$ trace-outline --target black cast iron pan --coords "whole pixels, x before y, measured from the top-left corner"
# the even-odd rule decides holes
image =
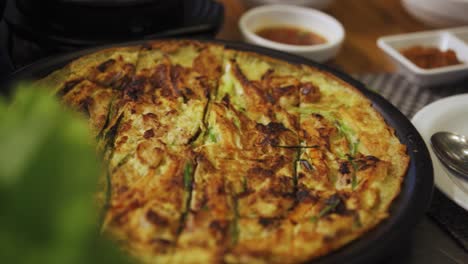
[[[369,90],[361,83],[347,75],[329,67],[304,58],[252,45],[216,40],[208,41],[222,44],[229,48],[255,52],[293,63],[310,65],[324,71],[331,73],[360,90],[368,98],[372,101],[373,105],[382,115],[390,126],[394,128],[400,141],[407,146],[407,150],[411,159],[408,170],[399,195],[391,206],[390,211],[390,216],[374,229],[370,231],[357,240],[338,250],[313,262],[315,264],[346,263],[350,264],[365,263],[378,263],[384,258],[394,253],[401,241],[408,238],[412,230],[424,214],[430,202],[433,188],[433,170],[429,153],[423,140],[409,120],[398,110],[381,96]],[[72,60],[84,55],[108,47],[141,44],[145,41],[133,42],[113,45],[85,50],[45,59],[21,69],[12,74],[4,83],[3,87],[11,87],[17,80],[37,79],[63,66]]]

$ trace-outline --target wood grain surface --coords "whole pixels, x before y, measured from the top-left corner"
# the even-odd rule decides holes
[[[334,65],[349,73],[392,72],[394,68],[393,64],[377,46],[375,41],[381,36],[426,30],[431,30],[432,28],[424,25],[413,18],[407,13],[401,5],[400,0],[336,0],[325,12],[335,17],[344,25],[346,33],[345,41],[341,51],[335,59],[329,63]],[[242,13],[246,11],[243,0],[217,0],[225,5],[225,19],[223,27],[217,38],[229,40],[242,40],[241,34],[238,28],[238,21]]]

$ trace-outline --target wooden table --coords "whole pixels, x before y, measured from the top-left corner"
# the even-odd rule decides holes
[[[331,63],[350,73],[389,72],[394,70],[392,63],[380,49],[376,46],[376,41],[380,36],[433,29],[426,26],[414,19],[405,11],[401,5],[400,0],[337,0],[325,11],[336,18],[344,25],[346,33],[346,38],[342,49],[338,55]],[[225,4],[225,22],[221,31],[217,37],[221,39],[234,40],[242,40],[241,34],[238,28],[238,21],[243,12],[246,10],[242,0],[217,0]]]

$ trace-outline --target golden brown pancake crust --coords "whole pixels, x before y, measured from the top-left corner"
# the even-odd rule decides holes
[[[221,45],[191,41],[159,41],[137,46],[108,49],[82,57],[39,81],[39,85],[47,87],[65,103],[88,117],[91,129],[98,139],[98,149],[104,153],[107,166],[103,196],[106,210],[103,229],[122,244],[124,248],[141,263],[296,263],[311,260],[337,249],[362,235],[387,217],[390,204],[398,194],[409,162],[405,146],[400,143],[393,130],[358,90],[330,74],[305,65],[295,65],[258,54],[227,49]]]

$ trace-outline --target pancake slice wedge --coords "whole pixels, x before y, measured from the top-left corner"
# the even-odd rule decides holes
[[[103,228],[116,239],[123,242],[124,248],[132,254],[136,254],[142,261],[150,263],[156,260],[165,262],[169,261],[176,245],[179,234],[185,225],[186,219],[189,209],[192,192],[193,171],[195,167],[195,160],[191,151],[182,147],[167,147],[159,142],[149,140],[140,143],[135,153],[131,154],[124,162],[110,171],[111,177],[111,190],[109,208],[106,215]]]
[[[294,151],[288,148],[282,148],[282,146],[295,146],[299,144],[297,134],[280,123],[270,121],[265,124],[259,123],[247,117],[246,113],[238,110],[228,101],[219,103],[215,102],[209,105],[206,123],[207,127],[204,136],[204,145],[211,146],[211,145],[219,147],[221,149],[244,150],[255,151],[259,153],[272,153],[270,152],[284,153]]]
[[[198,154],[196,159],[197,165],[194,176],[193,182],[192,197],[189,211],[183,228],[178,239],[175,253],[172,259],[173,263],[219,263],[223,261],[224,253],[232,242],[232,232],[235,221],[234,201],[229,193],[229,186],[225,176],[206,156]]]
[[[287,111],[287,107],[298,106],[299,102],[299,95],[297,87],[298,79],[292,75],[286,75],[282,71],[280,75],[276,71],[275,65],[259,58],[253,62],[245,60],[241,53],[232,51],[228,51],[224,57],[224,73],[221,79],[216,98],[216,102],[228,101],[239,111],[244,112],[248,118],[265,125],[271,122],[281,123],[286,127],[292,130],[297,130],[298,118],[297,114]],[[255,69],[255,65],[262,65]],[[250,64],[250,68],[244,66]],[[291,72],[295,69],[292,67]]]
[[[107,126],[112,104],[118,96],[119,92],[113,89],[99,85],[84,78],[79,78],[65,69],[62,69],[55,72],[45,78],[35,82],[34,85],[40,88],[46,88],[53,94],[61,99],[66,105],[83,114],[88,118],[91,131],[95,136],[99,136],[106,126]]]

